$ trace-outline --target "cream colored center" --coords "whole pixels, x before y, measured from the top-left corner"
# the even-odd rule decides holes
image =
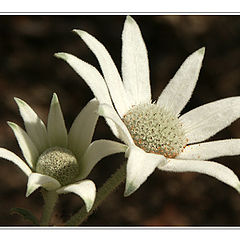
[[[182,125],[178,118],[170,112],[160,107],[156,104],[141,104],[135,106],[127,112],[122,119],[129,131],[136,145],[141,148],[148,153],[152,153],[164,155],[165,157],[172,158],[176,157],[183,150],[187,143],[187,139],[183,130]]]

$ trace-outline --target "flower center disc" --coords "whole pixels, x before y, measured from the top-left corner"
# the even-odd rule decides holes
[[[53,147],[44,151],[39,157],[36,167],[36,171],[39,173],[50,176],[58,180],[61,184],[62,185],[66,185],[72,182],[77,177],[79,172],[79,168],[78,163],[76,158],[70,150],[60,147]]]
[[[155,104],[142,104],[135,106],[127,112],[122,119],[129,131],[136,145],[141,148],[146,152],[164,155],[165,157],[172,158],[176,157],[179,153],[183,150],[187,143],[187,139],[183,130],[182,125],[178,118],[170,112],[162,108]]]

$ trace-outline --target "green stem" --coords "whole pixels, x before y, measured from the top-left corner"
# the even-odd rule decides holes
[[[67,226],[77,226],[84,222],[96,209],[110,193],[116,189],[125,179],[126,175],[126,162],[124,162],[120,168],[108,179],[107,180],[99,190],[97,193],[96,197],[95,202],[92,208],[89,212],[87,212],[85,206],[84,206],[74,215],[64,224]]]
[[[45,202],[41,219],[40,224],[40,226],[49,226],[49,222],[50,222],[53,211],[58,198],[58,194],[54,191],[48,191],[44,190],[42,191],[43,197]]]

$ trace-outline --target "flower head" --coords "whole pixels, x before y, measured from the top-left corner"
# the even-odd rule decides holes
[[[59,194],[72,192],[80,196],[85,201],[87,212],[91,209],[95,199],[96,189],[94,182],[86,178],[96,163],[104,157],[111,154],[125,151],[125,145],[116,142],[105,140],[97,140],[91,143],[95,127],[98,117],[97,111],[99,104],[96,99],[91,100],[83,109],[75,119],[70,129],[69,133],[67,133],[63,116],[57,95],[53,94],[48,117],[47,129],[43,122],[27,103],[20,99],[15,98],[25,125],[26,131],[14,123],[8,122],[16,137],[25,159],[26,163],[16,155],[4,148],[0,148],[0,157],[4,158],[18,165],[28,177],[27,191],[25,196],[28,196],[38,188],[42,187],[49,191],[55,191]]]
[[[240,183],[238,177],[228,168],[218,163],[208,160],[216,157],[240,154],[240,139],[233,139],[201,143],[229,125],[240,116],[240,97],[231,97],[203,105],[182,115],[180,113],[189,100],[196,85],[204,56],[205,48],[198,49],[186,59],[177,72],[162,92],[157,101],[152,104],[149,76],[149,69],[147,51],[139,28],[133,17],[127,16],[122,35],[122,78],[121,78],[113,61],[104,46],[91,35],[81,30],[74,30],[95,54],[100,64],[103,76],[92,66],[70,54],[57,52],[56,56],[65,60],[87,83],[100,103],[99,114],[105,117],[114,134],[128,146],[126,153],[128,158],[125,196],[129,195],[137,189],[156,168],[164,171],[183,172],[189,171],[202,173],[210,175],[240,191]]]

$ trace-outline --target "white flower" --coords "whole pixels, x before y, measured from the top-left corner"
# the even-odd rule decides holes
[[[231,139],[201,143],[229,125],[240,116],[240,97],[231,97],[200,106],[180,116],[180,113],[190,98],[195,87],[201,67],[205,49],[201,48],[188,57],[163,91],[156,102],[151,103],[151,92],[149,78],[149,69],[147,51],[139,28],[134,19],[128,16],[125,22],[122,37],[122,80],[109,54],[103,45],[91,35],[81,30],[74,30],[95,54],[101,67],[104,79],[95,68],[70,54],[57,52],[56,56],[65,60],[88,84],[100,103],[99,113],[106,118],[114,134],[128,145],[126,156],[128,157],[125,196],[130,195],[139,187],[156,168],[164,171],[183,172],[191,171],[210,175],[240,191],[240,183],[238,177],[228,168],[218,163],[208,160],[216,157],[240,154],[240,139]]]
[[[42,187],[49,191],[55,191],[59,194],[72,192],[80,196],[85,201],[87,212],[91,209],[95,199],[96,189],[94,182],[90,180],[85,179],[98,161],[108,155],[119,152],[124,152],[126,148],[123,144],[107,140],[97,140],[91,143],[95,127],[98,117],[97,111],[99,104],[96,99],[91,100],[81,111],[74,121],[68,134],[67,132],[63,116],[58,99],[56,94],[53,95],[48,117],[47,129],[42,121],[29,105],[20,99],[15,98],[25,125],[26,132],[20,127],[14,123],[8,122],[16,137],[27,164],[15,154],[4,148],[0,148],[0,157],[4,158],[16,164],[28,177],[27,191],[26,194],[27,197],[38,188]]]

